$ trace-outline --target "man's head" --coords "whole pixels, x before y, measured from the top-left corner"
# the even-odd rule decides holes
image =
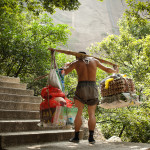
[[[85,58],[87,56],[80,55],[82,56],[77,57],[79,56],[76,56],[76,59],[79,59],[77,60]],[[87,53],[83,51],[82,51],[77,52],[83,54],[87,55]]]

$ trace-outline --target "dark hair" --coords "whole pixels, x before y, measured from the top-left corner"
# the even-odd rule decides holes
[[[82,55],[82,56],[77,57],[76,55],[76,59],[81,60],[86,57]],[[82,51],[77,52],[83,54],[85,54],[86,56],[86,52]]]
[[[86,54],[86,52],[82,51],[81,51],[78,53]]]

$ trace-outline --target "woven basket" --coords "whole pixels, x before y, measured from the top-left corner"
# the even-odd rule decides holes
[[[105,82],[100,83],[101,95],[103,97],[110,96],[122,93],[127,93],[134,92],[134,85],[133,80],[129,78],[125,78],[121,77],[122,78],[117,78],[112,81],[109,82],[109,86],[108,89],[105,89]]]

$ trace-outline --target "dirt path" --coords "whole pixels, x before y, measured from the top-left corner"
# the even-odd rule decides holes
[[[18,147],[9,148],[6,150],[150,150],[150,144],[139,143],[135,143],[119,142],[104,142],[98,141],[93,145],[89,144],[87,140],[83,140],[78,144],[68,142],[64,142],[50,143],[39,145],[41,144],[35,145],[26,146]]]

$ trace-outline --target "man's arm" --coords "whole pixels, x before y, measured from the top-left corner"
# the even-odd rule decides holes
[[[64,67],[62,68],[64,69],[62,73],[63,75],[67,75],[69,73],[74,69],[75,69],[75,62],[71,62],[73,63],[66,63]]]
[[[116,66],[115,65],[115,69],[114,69],[107,67],[103,66],[97,59],[96,61],[97,67],[104,71],[108,73],[118,73],[119,71],[118,67]]]

